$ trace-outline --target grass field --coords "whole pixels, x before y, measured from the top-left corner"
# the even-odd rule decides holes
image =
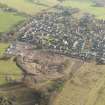
[[[10,75],[11,78],[15,80],[16,79],[20,78],[21,72],[21,71],[12,60],[8,60],[6,61],[0,60],[0,85],[6,84],[7,82],[5,79],[5,75],[12,74],[18,74],[16,75]],[[12,27],[25,19],[25,17],[17,15],[16,13],[12,14],[14,13],[2,12],[0,12],[0,33],[9,31],[13,28]],[[7,47],[9,46],[9,43],[0,43],[0,55],[1,57]]]
[[[105,105],[105,99],[104,101],[105,97],[105,69],[104,71],[105,65],[97,65],[94,63],[84,63],[81,67],[81,68],[77,70],[77,72],[73,75],[72,79],[68,81],[65,85],[63,90],[59,95],[54,104],[55,105]]]
[[[68,0],[70,1],[66,1],[65,0],[64,5],[68,7],[79,8],[82,15],[82,13],[88,13],[86,12],[93,14],[98,18],[103,19],[105,19],[105,8],[103,7],[95,7],[92,1],[90,0]]]
[[[57,0],[40,0],[40,4],[38,4],[34,2],[31,1],[33,0],[0,0],[0,2],[6,4],[11,7],[16,9],[21,12],[25,12],[25,13],[33,15],[39,12],[44,9],[46,9],[52,6],[57,4],[58,3]],[[82,14],[88,12],[95,15],[97,18],[101,19],[105,19],[105,8],[103,7],[98,7],[94,6],[94,2],[93,4],[92,0],[68,0],[64,2],[64,6],[76,8],[79,8],[81,13]]]
[[[0,43],[0,55],[2,55],[7,47],[10,45],[6,43]]]
[[[5,32],[10,30],[14,25],[18,24],[18,22],[23,21],[25,18],[21,16],[18,16],[18,15],[6,12],[0,12],[0,32]]]
[[[11,7],[14,8],[16,8],[18,11],[27,13],[28,14],[34,15],[34,14],[39,12],[44,9],[46,9],[56,4],[57,4],[57,0],[41,0],[40,4],[35,4],[37,3],[32,2],[32,0],[0,0],[0,2],[6,4]]]
[[[5,60],[7,61],[3,60],[0,60],[0,85],[2,85],[8,82],[5,80],[5,75],[12,74],[17,74],[15,75],[11,75],[12,80],[13,79],[17,79],[20,78],[22,72],[21,71],[16,65],[14,61],[13,63],[13,60]],[[0,55],[2,55],[7,47],[9,46],[9,44],[1,43],[0,44]]]
[[[5,75],[9,75],[10,73],[10,76],[13,80],[21,78],[21,74],[22,72],[21,71],[12,60],[8,60],[6,61],[0,60],[0,85],[2,85],[8,83],[5,79]]]

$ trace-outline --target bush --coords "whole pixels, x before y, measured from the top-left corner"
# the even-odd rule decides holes
[[[64,86],[64,81],[62,80],[58,80],[54,82],[48,89],[49,93],[50,92],[58,91],[57,92],[63,91],[62,90]]]

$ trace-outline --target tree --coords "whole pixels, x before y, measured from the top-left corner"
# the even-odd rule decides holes
[[[63,10],[63,14],[62,12],[63,16],[67,17],[71,15],[72,15],[72,10],[68,8],[65,8],[64,6]]]
[[[84,28],[84,34],[86,34],[92,30],[95,25],[95,21],[94,23],[95,20],[95,16],[87,13],[85,14],[84,15],[81,19],[80,17],[80,24],[79,25]]]

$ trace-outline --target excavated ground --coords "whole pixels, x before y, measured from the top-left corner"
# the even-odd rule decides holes
[[[84,62],[79,60],[73,59],[72,58],[62,55],[53,53],[45,51],[30,51],[32,52],[25,51],[25,53],[21,55],[25,55],[23,56],[19,56],[17,57],[17,61],[18,67],[19,65],[24,72],[25,74],[25,79],[27,79],[30,75],[31,79],[29,83],[32,82],[33,82],[33,84],[45,83],[49,83],[47,82],[52,81],[60,79],[68,79],[68,78],[71,74],[73,72],[79,68],[83,63]]]

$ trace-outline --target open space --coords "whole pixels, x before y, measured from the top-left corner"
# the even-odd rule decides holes
[[[2,85],[7,83],[9,82],[5,79],[8,77],[14,80],[16,79],[20,79],[21,77],[21,73],[22,73],[20,69],[17,67],[15,62],[11,59],[12,60],[0,60],[0,85]],[[0,43],[0,56],[2,56],[2,55],[5,51],[5,49],[10,45],[5,43]]]
[[[1,85],[11,82],[6,79],[8,78],[12,80],[15,80],[18,79],[16,80],[21,79],[22,72],[21,71],[12,60],[6,60],[8,61],[0,60],[0,85]]]
[[[86,13],[90,13],[95,15],[97,18],[101,19],[105,19],[105,7],[96,7],[94,3],[90,0],[68,0],[64,2],[64,5],[68,7],[79,8],[80,10],[80,14]]]
[[[16,14],[5,12],[0,12],[0,32],[6,32],[10,30],[12,27],[13,29],[13,26],[19,23],[19,22],[24,20],[25,18],[21,16],[19,16]]]
[[[41,0],[41,2],[40,3],[32,2],[35,0],[31,1],[33,0],[0,0],[0,2],[6,4],[11,7],[17,9],[18,11],[33,15],[34,15],[44,9],[50,8],[52,6],[56,5],[58,3],[57,0]]]
[[[104,66],[100,65],[97,65],[93,63],[84,63],[77,71],[73,76],[65,85],[62,92],[59,95],[54,104],[55,105],[105,105],[105,99],[104,101],[105,91],[105,72],[104,70],[105,66],[103,65]]]
[[[16,105],[36,105],[34,103],[39,100],[35,100],[38,99],[36,95],[35,96],[34,91],[21,84],[17,84],[7,85],[9,84],[2,86],[0,89],[0,96],[9,97],[7,98],[12,98],[16,99]]]

